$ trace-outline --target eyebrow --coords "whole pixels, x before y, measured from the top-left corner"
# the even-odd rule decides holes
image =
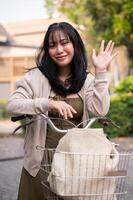
[[[61,39],[60,37],[60,41],[67,40],[69,41],[71,39],[67,38],[63,38]],[[49,42],[55,42],[54,39],[50,39]]]
[[[59,42],[66,41],[70,41],[70,39],[68,38],[62,38],[62,40],[61,38]],[[49,44],[56,44],[57,42],[53,40],[51,40],[50,39]]]

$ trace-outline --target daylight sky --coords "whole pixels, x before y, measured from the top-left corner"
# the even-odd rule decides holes
[[[6,22],[21,21],[29,19],[31,19],[46,18],[46,13],[43,4],[44,0],[0,0],[0,22]]]

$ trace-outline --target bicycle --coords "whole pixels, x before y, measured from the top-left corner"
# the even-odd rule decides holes
[[[47,199],[52,200],[66,199],[79,200],[122,200],[126,199],[127,192],[125,186],[128,175],[127,171],[128,167],[129,161],[133,153],[127,152],[119,152],[116,148],[117,145],[108,140],[108,139],[104,133],[104,140],[113,147],[113,152],[108,153],[88,152],[87,153],[83,151],[81,152],[62,151],[61,146],[54,149],[50,149],[43,147],[37,146],[37,149],[41,151],[43,159],[40,168],[44,174],[45,180],[42,179],[42,183],[44,187],[47,191]],[[116,126],[109,118],[103,117],[99,117],[95,118],[92,118],[82,130],[88,133],[88,129],[92,131],[91,126],[96,120],[101,120],[105,124],[111,123]],[[77,129],[81,131],[81,128],[74,128],[70,130],[61,130],[54,126],[53,122],[45,115],[41,113],[41,115],[47,122],[54,131],[62,133],[67,135],[69,131],[70,132],[76,131]],[[100,133],[95,132],[95,135]],[[107,166],[109,162],[109,168]],[[94,133],[92,135],[94,138]]]

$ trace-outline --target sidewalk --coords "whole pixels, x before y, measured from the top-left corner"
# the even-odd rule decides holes
[[[20,133],[22,133],[22,130],[17,131],[17,133],[16,135],[12,135],[12,133],[15,129],[15,128],[19,126],[21,124],[18,122],[13,122],[7,119],[8,120],[0,120],[0,161],[4,161],[8,160],[13,159],[23,158],[23,153],[24,155],[23,148],[24,138],[20,136]]]
[[[24,154],[23,149],[24,139],[18,135],[13,136],[11,133],[13,132],[16,127],[20,125],[20,123],[18,122],[12,122],[9,120],[0,120],[0,200],[17,200],[17,196],[20,178],[22,166],[23,166],[23,156]],[[21,133],[21,130],[19,130],[19,133]]]
[[[11,133],[19,124],[19,122],[15,122],[15,123],[8,120],[1,120],[0,123],[0,174],[0,200],[16,200],[17,198],[18,187],[21,173],[21,171],[23,164],[23,147],[24,141],[23,137],[17,136],[12,136]],[[124,138],[115,138],[111,140],[119,145],[119,149],[125,151],[132,151],[133,153],[133,137],[126,137]],[[129,166],[129,179],[128,184],[127,186],[129,195],[127,196],[126,200],[132,200],[133,194],[133,189],[132,191],[133,185],[133,159],[132,159]]]
[[[4,119],[6,120],[0,120],[0,136],[10,136],[10,135],[14,130],[16,127],[20,125],[20,122],[13,122],[9,119]],[[21,129],[17,131],[17,133],[21,133],[23,131]]]
[[[126,151],[133,152],[133,137],[118,137],[120,138],[115,138],[111,139],[113,142],[119,145],[118,148],[119,149],[122,151]]]
[[[20,122],[13,122],[9,120],[11,119],[6,119],[8,120],[0,120],[0,159],[9,159],[23,157],[23,148],[24,138],[22,137],[20,137],[22,130],[17,131],[18,134],[14,135],[14,137],[11,133],[15,130],[14,129],[20,125]],[[123,137],[119,138],[114,138],[110,140],[118,144],[119,144],[118,150],[119,149],[122,151],[132,151],[133,153],[133,137]]]

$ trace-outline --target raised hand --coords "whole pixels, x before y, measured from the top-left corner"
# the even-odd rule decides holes
[[[106,72],[108,69],[108,67],[112,60],[117,54],[118,53],[113,54],[114,44],[115,43],[110,40],[105,48],[105,43],[103,39],[100,46],[100,50],[98,54],[96,56],[96,51],[97,50],[93,49],[92,58],[92,62],[95,68],[96,72],[97,73],[102,72]]]
[[[71,106],[65,102],[64,101],[60,101],[50,100],[49,103],[49,110],[51,110],[59,113],[62,117],[66,119],[71,118],[73,118],[73,114],[76,114],[77,113],[75,109]]]

